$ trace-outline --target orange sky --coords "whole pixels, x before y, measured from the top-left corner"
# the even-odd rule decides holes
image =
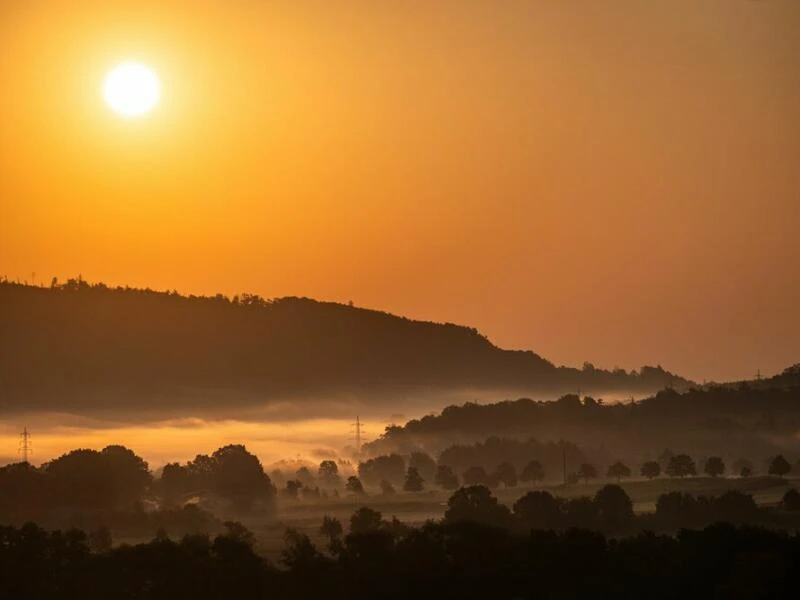
[[[476,326],[501,346],[533,349],[558,363],[632,367],[654,362],[699,380],[743,377],[780,370],[800,357],[800,3],[795,0],[545,2],[507,1],[312,2],[4,0],[0,5],[0,272],[12,278],[48,280],[54,275],[196,293],[255,291],[265,296],[300,295],[345,301],[420,318],[458,322]],[[149,118],[125,122],[105,108],[99,89],[107,69],[126,59],[138,59],[157,70],[163,85],[163,102]]]

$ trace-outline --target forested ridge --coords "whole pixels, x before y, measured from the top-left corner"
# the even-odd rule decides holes
[[[50,408],[69,397],[73,408],[79,403],[115,406],[125,394],[135,393],[138,403],[180,402],[181,393],[191,390],[222,390],[233,403],[238,393],[281,394],[418,386],[428,388],[523,386],[533,391],[554,392],[578,389],[655,391],[665,386],[685,387],[686,381],[659,368],[645,368],[639,372],[607,371],[587,365],[582,369],[558,367],[533,352],[501,350],[475,329],[451,324],[416,321],[378,311],[296,297],[267,300],[255,295],[200,297],[88,283],[79,278],[43,287],[0,281],[0,379],[5,407]]]
[[[657,457],[662,451],[679,447],[701,456],[721,453],[732,461],[742,455],[765,456],[780,450],[797,448],[800,428],[800,368],[796,364],[770,379],[733,385],[714,385],[692,388],[683,392],[668,388],[642,400],[617,403],[605,402],[600,398],[568,394],[553,402],[543,402],[525,398],[483,405],[474,403],[449,406],[439,413],[412,420],[402,426],[389,426],[381,437],[366,446],[370,453],[406,452],[419,448],[438,453],[453,444],[470,444],[495,436],[510,439],[527,440],[533,437],[543,441],[569,440],[610,460],[623,459],[634,461]]]

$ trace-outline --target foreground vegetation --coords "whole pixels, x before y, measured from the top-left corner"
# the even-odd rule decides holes
[[[702,522],[723,517],[732,522],[769,518],[768,511],[756,508],[750,497],[734,492],[719,498],[705,500],[674,492],[660,498],[654,518],[694,523],[703,529],[681,529],[677,536],[623,533],[636,521],[629,496],[617,485],[606,485],[593,498],[559,501],[546,492],[530,492],[517,501],[512,510],[497,502],[489,489],[479,485],[460,489],[450,497],[443,520],[413,528],[366,507],[352,514],[347,535],[339,519],[324,517],[319,532],[325,543],[315,546],[306,535],[289,529],[280,558],[274,563],[258,555],[255,537],[239,523],[226,523],[227,532],[219,536],[188,535],[175,542],[162,532],[150,543],[110,548],[107,539],[76,531],[48,533],[34,525],[0,528],[0,597],[73,599],[144,598],[388,598],[427,597],[494,598],[789,598],[795,579],[794,568],[800,558],[800,536],[771,530],[718,523],[703,527]],[[783,510],[800,512],[800,493],[786,497]],[[584,528],[573,527],[582,519]]]

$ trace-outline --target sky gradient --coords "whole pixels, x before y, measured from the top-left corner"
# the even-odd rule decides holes
[[[0,12],[0,274],[29,281],[81,275],[93,281],[209,294],[251,291],[267,297],[298,295],[353,303],[418,318],[474,325],[502,347],[532,349],[559,364],[633,367],[657,363],[696,380],[742,378],[772,373],[800,359],[800,2],[789,0],[546,2],[409,1],[397,2],[127,1],[109,2],[5,0]],[[157,70],[163,86],[162,104],[146,119],[124,122],[103,104],[100,85],[109,68],[134,58]]]

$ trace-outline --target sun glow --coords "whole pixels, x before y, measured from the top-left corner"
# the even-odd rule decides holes
[[[109,72],[105,79],[103,86],[103,96],[108,105],[117,113],[126,118],[140,116],[149,112],[158,104],[160,97],[160,83],[158,77],[154,71],[145,65],[134,62],[127,62],[119,65]]]

